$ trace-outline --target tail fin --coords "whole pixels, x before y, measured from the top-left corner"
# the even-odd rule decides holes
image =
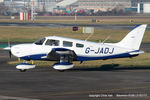
[[[148,25],[145,24],[141,25],[137,25],[132,29],[133,30],[129,32],[125,37],[126,38],[124,38],[119,42],[115,44],[120,47],[136,50],[139,50],[142,40],[144,34],[147,26]]]

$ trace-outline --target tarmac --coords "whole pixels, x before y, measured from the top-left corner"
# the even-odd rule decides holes
[[[29,70],[26,72],[22,72],[18,71],[15,67],[15,65],[10,65],[6,62],[16,60],[18,60],[14,57],[11,58],[13,59],[9,59],[8,52],[6,51],[0,50],[0,100],[150,100],[150,67],[145,68],[141,66],[139,69],[112,69],[106,68],[108,69],[103,69],[93,68],[91,65],[91,68],[87,68],[81,69],[74,68],[70,70],[62,72],[59,72],[55,70],[50,67],[36,67],[35,69]],[[141,48],[143,50],[148,50],[145,52],[150,52],[150,44],[143,44]]]
[[[17,22],[19,23],[15,22],[10,23],[12,22],[2,22],[1,21],[0,26],[12,26],[21,27],[19,26],[26,27],[73,27],[74,26],[83,27],[87,26],[85,27],[91,27],[105,29],[113,29],[118,30],[116,29],[121,30],[119,29],[124,30],[129,30],[133,29],[135,25],[121,24],[122,25],[118,24],[111,24],[113,25],[109,24],[77,24],[63,23],[21,23]],[[150,30],[150,26],[147,26],[146,30],[149,31]]]

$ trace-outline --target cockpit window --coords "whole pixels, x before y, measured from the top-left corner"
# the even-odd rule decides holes
[[[54,46],[59,46],[59,40],[48,39],[45,44],[45,45]]]
[[[35,42],[36,45],[42,45],[44,43],[45,39],[46,38],[43,38]]]

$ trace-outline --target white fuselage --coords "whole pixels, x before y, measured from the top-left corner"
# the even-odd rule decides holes
[[[11,49],[12,54],[17,57],[22,58],[26,60],[26,56],[27,57],[33,56],[29,59],[32,60],[41,60],[46,57],[45,56],[49,54],[53,48],[65,48],[71,50],[73,50],[76,54],[78,58],[78,61],[91,60],[105,59],[109,59],[109,57],[113,58],[117,58],[115,57],[112,57],[117,55],[117,56],[128,53],[134,51],[134,50],[118,47],[113,44],[105,43],[96,43],[82,40],[74,39],[67,38],[54,36],[49,36],[51,37],[45,37],[45,39],[43,43],[41,44],[31,43],[33,44],[22,44],[13,46]],[[55,45],[49,44],[51,43],[46,41],[50,40],[48,41],[54,40],[52,41],[56,40],[59,44]]]
[[[9,50],[10,58],[11,56],[11,54],[24,60],[37,60],[56,61],[60,61],[53,65],[53,68],[57,70],[66,70],[72,68],[73,68],[74,64],[71,62],[75,61],[79,61],[82,63],[83,61],[94,60],[103,60],[116,58],[133,57],[145,52],[139,50],[147,25],[143,24],[144,25],[136,25],[120,42],[116,43],[98,43],[87,41],[75,39],[68,38],[55,36],[51,36],[43,38],[33,43],[29,44],[23,44],[6,47],[5,50]],[[23,72],[26,71],[24,70],[35,68],[35,65],[24,63],[22,63],[18,65],[15,67]]]

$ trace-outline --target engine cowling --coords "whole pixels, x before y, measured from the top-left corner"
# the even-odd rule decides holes
[[[54,69],[59,70],[61,71],[70,69],[74,67],[74,65],[75,64],[66,62],[62,62],[60,63],[55,63],[53,66]]]

